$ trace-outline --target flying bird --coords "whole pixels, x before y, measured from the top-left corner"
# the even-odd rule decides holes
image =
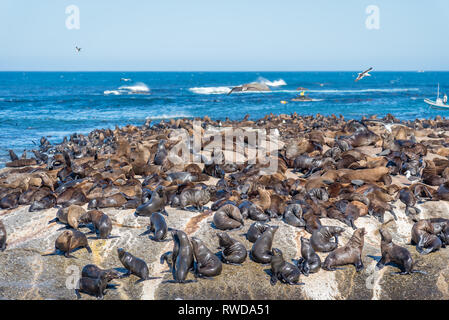
[[[367,76],[372,76],[368,73],[373,70],[373,67],[372,67],[367,70],[361,73],[358,73],[358,76],[355,81],[356,82],[362,79]]]
[[[82,48],[80,48],[76,46],[75,47],[76,51],[79,53],[80,52]]]

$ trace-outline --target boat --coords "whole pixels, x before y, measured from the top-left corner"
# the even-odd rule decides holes
[[[298,102],[296,101],[304,102],[313,101],[313,99],[306,95],[304,90],[300,94],[295,97],[296,98],[291,99],[291,101],[293,101]]]
[[[440,97],[439,91],[440,87],[438,83],[438,89],[437,98],[435,101],[428,99],[424,99],[424,102],[430,105],[430,107],[438,109],[449,109],[449,105],[447,103],[447,95],[444,95],[444,97],[442,100]]]

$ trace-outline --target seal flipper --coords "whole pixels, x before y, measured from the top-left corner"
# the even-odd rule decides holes
[[[273,286],[277,283],[278,279],[276,275],[273,273],[272,272],[270,280],[270,284]]]
[[[81,296],[79,292],[79,289],[75,289],[75,293],[77,297],[77,299],[81,299]]]

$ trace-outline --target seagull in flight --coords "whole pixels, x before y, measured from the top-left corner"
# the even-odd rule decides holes
[[[361,73],[358,73],[358,76],[355,81],[356,82],[362,79],[367,76],[372,76],[368,73],[373,70],[373,67],[372,67],[367,70]]]
[[[75,46],[76,51],[79,53],[80,52],[82,48],[80,48],[77,46]]]

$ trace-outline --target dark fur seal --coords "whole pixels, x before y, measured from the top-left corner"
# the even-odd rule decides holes
[[[284,222],[295,227],[305,227],[306,223],[302,217],[302,208],[300,204],[296,203],[287,206],[284,212],[283,218]]]
[[[157,189],[153,192],[149,201],[137,207],[136,211],[136,215],[143,216],[151,216],[153,212],[158,212],[162,211],[165,212],[165,206],[166,202],[164,196],[163,189],[160,185]]]
[[[435,251],[439,250],[443,245],[442,241],[437,235],[442,232],[446,224],[445,219],[429,219],[421,220],[415,223],[412,228],[411,233],[411,243],[415,245],[418,252],[422,254],[428,254]]]
[[[155,212],[151,215],[150,220],[150,226],[148,227],[148,231],[144,232],[142,235],[146,234],[149,232],[153,232],[153,236],[151,239],[158,242],[163,241],[166,237],[168,229],[166,222],[163,216],[163,215],[158,212]]]
[[[195,237],[192,237],[191,242],[197,264],[196,263],[195,275],[201,277],[212,277],[217,276],[221,274],[222,268],[222,263],[218,257],[207,248],[201,240]]]
[[[366,232],[364,228],[360,228],[355,231],[350,239],[346,245],[342,247],[337,248],[328,255],[325,260],[322,266],[324,270],[332,271],[336,270],[336,266],[340,266],[344,265],[351,264],[355,265],[357,273],[364,268],[361,256],[364,244],[364,236]]]
[[[173,250],[171,254],[172,270],[174,281],[180,283],[185,283],[189,270],[193,270],[194,264],[194,257],[192,245],[185,232],[178,230],[172,230],[172,237],[174,242],[174,246]],[[169,254],[165,254],[161,256],[161,263],[168,259]]]
[[[92,252],[88,242],[87,238],[84,233],[80,232],[81,231],[70,229],[72,230],[66,230],[59,235],[55,242],[55,248],[60,251],[65,253],[65,257],[70,258],[70,251],[80,247],[84,247],[90,253]]]
[[[117,270],[113,269],[108,269],[104,270],[93,264],[89,264],[85,266],[84,266],[82,270],[82,277],[84,277],[93,278],[93,279],[102,277],[106,279],[107,283],[114,279],[118,279],[122,276],[121,275]]]
[[[3,252],[6,248],[7,234],[6,229],[2,221],[0,219],[0,251],[2,251]]]
[[[277,226],[269,226],[266,230],[257,240],[252,247],[251,252],[250,250],[252,260],[258,263],[265,264],[270,264],[272,255],[271,249],[273,240],[275,233],[279,227]]]
[[[401,202],[405,204],[406,206],[405,212],[408,217],[411,213],[410,209],[414,209],[414,214],[419,214],[421,210],[415,207],[415,206],[417,202],[416,198],[412,191],[408,188],[404,188],[399,191],[398,196]]]
[[[387,230],[380,228],[379,232],[381,236],[381,249],[382,257],[376,266],[378,269],[382,269],[385,265],[389,263],[393,263],[397,265],[400,269],[402,274],[410,274],[412,271],[414,262],[410,253],[406,248],[397,245],[393,243],[391,234]]]
[[[255,243],[260,236],[266,231],[269,226],[266,224],[260,222],[256,222],[251,225],[246,234],[246,236],[247,240],[253,243]]]
[[[244,225],[244,221],[239,209],[235,205],[228,204],[219,208],[219,210],[215,212],[213,219],[213,224],[214,222],[215,227],[221,230],[232,230],[240,228]]]
[[[292,285],[298,284],[299,278],[301,273],[298,267],[284,260],[282,250],[274,248],[272,251],[271,260],[271,279],[270,281],[271,285],[275,285],[278,280],[284,283]]]
[[[90,210],[80,218],[80,223],[92,223],[94,228],[93,233],[99,233],[99,239],[108,239],[111,233],[112,229],[112,222],[108,215],[107,215],[101,211],[97,210]]]
[[[268,221],[270,220],[270,216],[265,213],[262,209],[250,201],[246,200],[241,203],[240,203],[238,207],[243,217],[247,217],[255,221]]]
[[[118,248],[117,251],[119,259],[123,265],[128,271],[124,276],[133,274],[137,276],[142,280],[149,280],[149,270],[147,265],[145,261],[132,255],[121,248]]]
[[[301,237],[301,252],[302,258],[298,262],[298,266],[303,274],[307,277],[310,273],[314,273],[318,272],[321,266],[321,262],[320,258],[316,253],[310,243],[309,239]]]
[[[344,228],[333,226],[324,226],[319,229],[313,232],[310,241],[312,248],[317,252],[328,252],[332,251],[338,247],[338,237],[344,230]],[[335,238],[335,242],[330,241],[332,237]]]
[[[220,232],[216,234],[219,239],[219,248],[222,249],[222,254],[223,262],[231,264],[242,264],[246,260],[247,254],[247,250],[245,246],[240,242],[232,238],[225,232]]]
[[[82,277],[79,281],[78,285],[78,289],[75,289],[75,292],[78,298],[80,298],[79,292],[88,293],[86,294],[92,295],[98,298],[99,299],[103,299],[108,283],[105,277],[105,276],[101,277],[95,278],[86,277]]]

